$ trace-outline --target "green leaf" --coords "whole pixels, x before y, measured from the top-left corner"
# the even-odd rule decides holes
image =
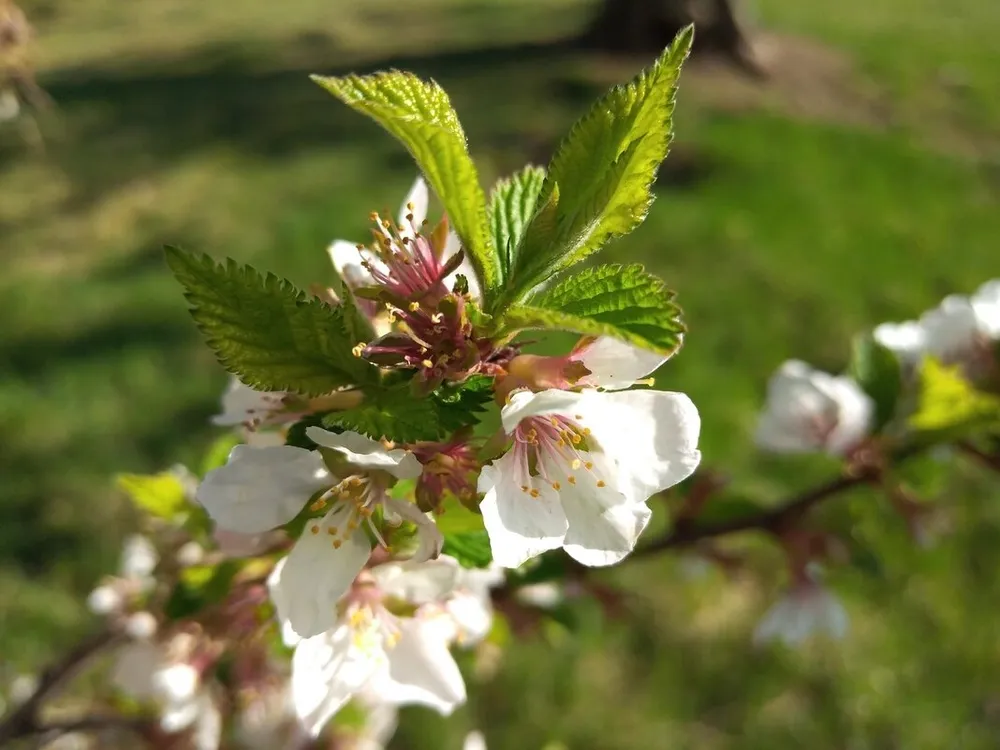
[[[875,417],[874,429],[877,433],[893,418],[902,389],[902,375],[900,363],[896,356],[891,350],[877,342],[869,333],[855,338],[852,348],[852,356],[849,370],[850,374],[875,404]]]
[[[463,428],[480,423],[479,417],[494,397],[493,378],[475,374],[461,383],[444,384],[435,391],[432,396],[437,403],[440,422],[445,433],[453,433]]]
[[[918,408],[910,419],[910,426],[920,431],[960,436],[965,433],[993,427],[1000,424],[1000,397],[979,391],[963,376],[960,365],[948,366],[930,356],[924,356],[919,372],[919,385]]]
[[[489,311],[502,311],[508,304],[523,300],[537,285],[598,250],[610,239],[628,234],[645,219],[653,199],[652,188],[659,166],[666,156],[673,135],[672,120],[677,83],[681,66],[689,53],[694,29],[690,26],[680,32],[673,43],[656,62],[627,85],[615,87],[575,124],[557,150],[537,202],[541,208],[527,229],[516,251],[502,297]]]
[[[129,497],[138,508],[158,518],[173,521],[188,514],[191,506],[180,478],[172,472],[164,472],[159,474],[149,475],[121,474],[117,478],[117,484]]]
[[[515,306],[504,314],[501,325],[508,331],[527,329],[561,329],[588,335],[609,335],[668,356],[680,347],[685,330],[680,310],[673,302],[674,295],[660,279],[647,273],[640,264],[626,265],[608,265],[587,269],[558,283],[527,305]]]
[[[341,282],[339,293],[343,315],[344,326],[348,336],[356,344],[370,342],[375,336],[374,329],[370,320],[358,307],[354,293],[346,283]]]
[[[489,217],[494,246],[498,251],[502,268],[505,275],[509,273],[515,248],[519,245],[526,229],[535,212],[539,196],[545,180],[545,169],[529,165],[518,172],[497,182],[491,192],[489,206]]]
[[[455,497],[448,495],[440,503],[438,512],[433,516],[438,529],[444,536],[466,534],[484,531],[485,527],[482,515],[468,509]]]
[[[443,205],[451,225],[461,240],[466,254],[477,271],[486,298],[490,300],[502,281],[499,256],[493,246],[488,224],[484,194],[474,165],[468,152],[464,131],[445,91],[434,81],[424,81],[409,73],[392,71],[366,76],[350,75],[342,77],[312,76],[313,80],[351,108],[372,118],[403,144],[413,157]]]
[[[185,295],[192,306],[191,314],[222,365],[248,385],[265,391],[292,391],[309,395],[322,395],[342,386],[374,383],[377,378],[377,369],[354,355],[352,350],[356,343],[345,328],[342,309],[331,307],[318,299],[309,297],[285,280],[271,274],[263,275],[253,268],[228,259],[225,265],[218,264],[208,255],[167,247],[166,254],[168,264],[185,289]]]
[[[376,440],[384,437],[394,442],[411,442],[440,439],[445,433],[437,404],[430,398],[417,398],[408,386],[376,393],[355,408],[328,413],[323,419],[323,425],[358,432]]]
[[[444,536],[443,553],[454,557],[464,568],[486,568],[492,561],[492,555],[487,532],[483,530],[471,532],[448,534]]]
[[[229,592],[233,580],[242,568],[242,562],[237,560],[227,560],[217,566],[205,565],[188,567],[182,570],[178,581],[164,607],[164,612],[169,619],[176,620],[191,616],[214,604],[223,600]]]

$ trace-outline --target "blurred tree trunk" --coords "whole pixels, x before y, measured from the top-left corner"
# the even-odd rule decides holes
[[[667,46],[679,30],[690,23],[696,23],[695,53],[716,53],[734,64],[741,70],[756,77],[763,76],[763,71],[753,58],[733,5],[736,0],[603,0],[601,8],[585,34],[584,41],[587,46],[610,52],[633,53],[658,53]]]

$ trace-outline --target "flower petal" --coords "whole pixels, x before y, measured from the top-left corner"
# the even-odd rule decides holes
[[[588,454],[594,469],[575,472],[576,483],[562,483],[559,495],[569,523],[564,545],[566,552],[580,563],[589,566],[607,566],[621,561],[634,549],[638,537],[645,528],[652,514],[645,504],[632,502],[616,489],[614,483],[614,468],[606,455]]]
[[[383,501],[387,521],[394,522],[393,516],[413,522],[416,526],[418,547],[410,559],[415,563],[420,563],[437,558],[443,548],[444,540],[435,522],[413,504],[400,499],[388,497]]]
[[[467,255],[454,271],[444,277],[443,281],[446,288],[452,292],[458,276],[460,274],[466,278],[469,296],[474,300],[478,300],[482,297],[481,288],[474,268]],[[449,231],[442,254],[441,261],[443,265],[452,257],[461,250],[461,242],[458,236],[453,231]]]
[[[212,417],[211,422],[216,425],[223,426],[236,426],[252,422],[262,422],[267,421],[273,411],[281,406],[280,399],[284,394],[279,393],[258,391],[247,386],[233,376],[221,398],[222,412]]]
[[[380,648],[358,648],[373,645],[368,639],[360,638],[345,624],[341,624],[331,630],[303,640],[297,645],[292,661],[292,701],[296,715],[312,737],[318,736],[326,724],[374,674],[385,667],[385,652]]]
[[[363,470],[382,470],[400,479],[412,479],[418,477],[422,471],[420,463],[412,453],[403,449],[388,450],[380,443],[356,432],[348,431],[338,434],[315,426],[307,428],[306,433],[309,438],[319,445],[336,450],[343,454],[351,465]]]
[[[407,217],[411,212],[413,217],[412,221],[419,228],[427,217],[429,204],[429,192],[427,184],[422,176],[418,176],[412,186],[401,206],[398,217],[398,225],[408,229],[410,222]],[[412,236],[412,233],[403,232],[403,236]]]
[[[470,646],[483,640],[489,633],[492,627],[493,619],[493,610],[489,599],[469,593],[459,593],[445,603],[445,610],[456,625],[456,639],[460,646]]]
[[[582,346],[571,355],[572,359],[580,362],[592,373],[584,378],[585,385],[613,390],[629,388],[637,381],[648,376],[670,358],[635,346],[618,339],[606,335],[592,340]]]
[[[478,490],[486,495],[480,506],[495,562],[503,567],[514,568],[545,551],[560,547],[567,531],[568,523],[557,494],[547,483],[536,482],[537,498],[523,491],[519,481],[520,472],[512,453],[509,452],[494,463],[483,468],[479,478]]]
[[[579,423],[590,430],[601,451],[614,463],[618,490],[632,503],[643,502],[653,494],[673,486],[692,475],[701,460],[701,454],[697,447],[700,429],[700,418],[696,407],[686,395],[674,392],[643,390],[606,393],[583,391],[576,405],[577,412],[569,411],[567,415],[573,417],[580,415]]]
[[[233,531],[250,534],[263,532],[284,524],[295,517],[315,492],[331,485],[331,479],[319,453],[291,446],[279,446],[258,448],[238,444],[231,451],[227,464],[209,473],[198,488],[197,498],[220,527]]]
[[[443,599],[454,591],[462,569],[454,558],[443,556],[437,559],[424,562],[407,561],[386,563],[372,568],[370,572],[382,593],[418,605],[428,603]]]
[[[370,272],[362,265],[362,261],[377,262],[368,250],[359,249],[357,244],[344,240],[336,240],[328,247],[327,251],[336,272],[350,288],[374,285],[375,281]]]
[[[926,334],[923,327],[916,321],[905,321],[900,323],[884,323],[875,327],[872,335],[878,343],[894,352],[904,363],[913,364],[921,358],[926,347]]]
[[[387,702],[399,705],[417,704],[427,706],[446,716],[467,699],[464,681],[440,627],[431,621],[417,617],[400,620],[400,640],[388,653],[388,669],[380,671],[373,680],[372,689]]]
[[[341,508],[336,508],[323,519],[309,522],[303,534],[280,566],[276,566],[268,581],[270,592],[280,620],[288,622],[291,630],[300,638],[309,638],[325,631],[332,626],[336,615],[336,604],[349,588],[370,557],[371,547],[366,535],[361,529],[347,530],[349,515]],[[336,528],[336,538],[329,532]]]

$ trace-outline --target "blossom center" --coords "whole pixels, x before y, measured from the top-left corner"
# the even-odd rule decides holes
[[[594,474],[595,464],[590,450],[591,430],[580,424],[581,415],[576,415],[574,420],[558,414],[545,417],[531,417],[521,421],[514,433],[513,455],[518,467],[518,480],[522,492],[536,498],[541,494],[537,486],[538,482],[546,482],[558,493],[565,485],[577,485],[579,476],[587,476],[600,488],[607,486],[605,481]]]

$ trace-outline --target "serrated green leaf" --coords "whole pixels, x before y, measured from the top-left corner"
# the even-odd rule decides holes
[[[875,404],[875,418],[873,428],[875,432],[879,431],[893,418],[902,389],[902,372],[900,362],[891,350],[877,342],[870,334],[857,336],[853,342],[850,374]]]
[[[918,408],[910,419],[910,426],[919,431],[961,436],[964,432],[991,428],[1000,424],[1000,397],[979,391],[965,378],[959,365],[950,366],[926,355],[922,360],[919,372],[919,385]]]
[[[427,440],[436,440],[444,436],[446,429],[442,426],[438,406],[432,398],[416,398],[409,387],[379,392],[355,408],[328,413],[323,419],[323,425],[358,432],[373,439],[385,438],[397,442],[413,442]]]
[[[673,43],[656,62],[627,85],[615,87],[576,123],[562,142],[548,168],[546,180],[537,201],[541,209],[529,225],[514,256],[503,294],[491,311],[501,311],[511,303],[521,301],[538,285],[598,250],[609,240],[629,233],[644,220],[653,199],[652,188],[660,164],[666,156],[673,136],[672,120],[679,70],[688,55],[693,37],[693,26],[680,31]]]
[[[351,108],[372,118],[403,144],[413,157],[443,205],[452,227],[460,238],[467,256],[477,272],[486,299],[490,299],[501,283],[502,275],[499,257],[492,243],[483,191],[474,165],[468,153],[465,134],[447,95],[436,82],[422,80],[409,73],[391,71],[365,76],[351,75],[340,77],[313,76],[313,80]]]
[[[227,560],[217,566],[205,565],[188,567],[182,570],[178,581],[164,607],[164,613],[169,619],[176,620],[192,616],[206,608],[223,600],[229,592],[233,580],[242,568],[242,562],[237,560]]]
[[[117,478],[117,484],[129,497],[138,508],[158,518],[173,521],[188,514],[190,504],[183,484],[178,476],[170,472],[164,472],[159,474],[149,475],[121,474]]]
[[[526,329],[556,329],[572,331],[586,335],[609,335],[668,356],[680,348],[685,330],[680,310],[673,302],[674,295],[660,279],[647,273],[640,264],[626,265],[608,265],[591,268],[565,279],[525,305],[512,307],[503,315],[502,324],[506,331]]]
[[[370,342],[375,336],[374,329],[370,320],[358,307],[354,293],[346,283],[341,282],[339,293],[343,315],[344,327],[349,338],[357,344]]]
[[[471,532],[448,534],[444,535],[443,553],[454,557],[464,568],[486,568],[492,561],[492,553],[487,532],[483,530]]]
[[[519,244],[530,221],[534,215],[545,178],[545,168],[528,165],[518,172],[497,182],[491,192],[488,211],[494,246],[498,251],[502,268],[505,275],[509,273],[515,249]]]
[[[289,282],[270,273],[263,275],[253,268],[228,259],[225,265],[218,264],[208,255],[167,247],[166,254],[168,264],[185,289],[185,295],[192,306],[192,316],[222,365],[251,387],[267,391],[291,391],[309,395],[322,395],[342,386],[371,384],[377,380],[377,368],[353,355],[352,350],[356,343],[346,332],[342,309],[331,307],[318,299],[308,297]]]
[[[440,423],[444,432],[449,434],[478,423],[479,417],[494,397],[493,378],[475,374],[461,383],[441,385],[432,395],[437,403]]]

